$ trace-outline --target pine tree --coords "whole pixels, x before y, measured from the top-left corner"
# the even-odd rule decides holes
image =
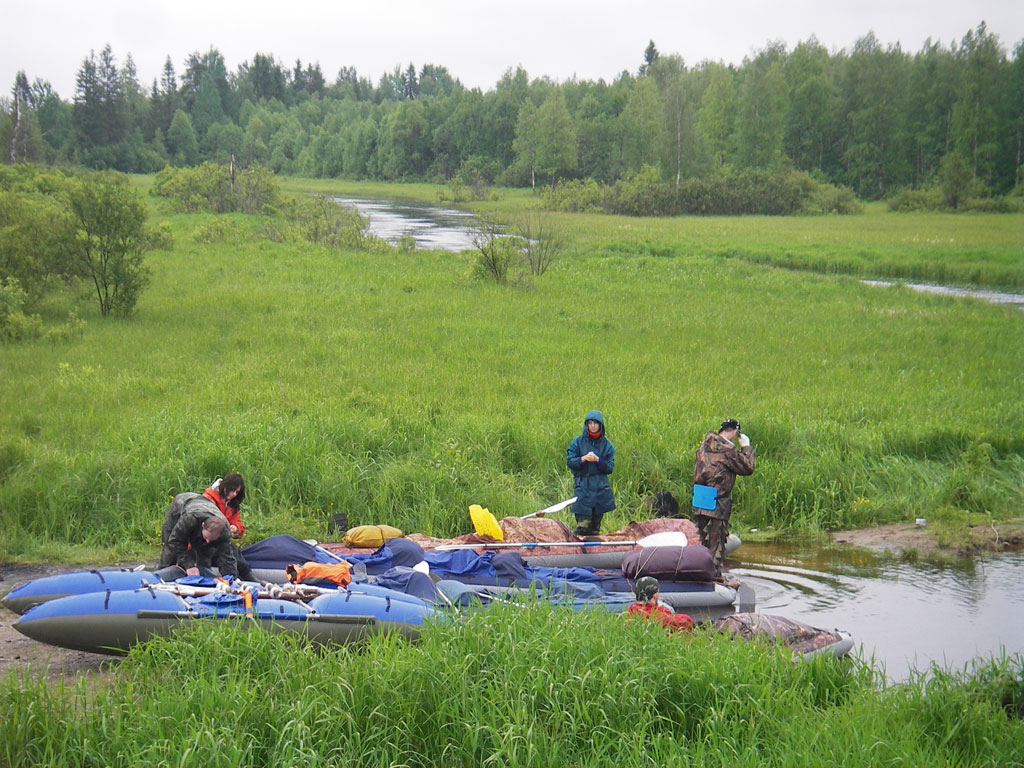
[[[23,70],[19,70],[16,75],[15,82],[12,91],[12,103],[11,108],[12,130],[9,152],[10,163],[24,163],[29,161],[31,134],[31,122],[32,116],[30,107],[31,95],[27,76]]]

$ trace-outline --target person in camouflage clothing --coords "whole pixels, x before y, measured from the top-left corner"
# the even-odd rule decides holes
[[[710,549],[713,555],[716,572],[720,576],[725,554],[725,547],[729,533],[728,524],[732,509],[731,493],[737,475],[751,475],[754,470],[755,454],[748,437],[740,432],[740,423],[734,419],[727,419],[722,424],[718,432],[709,432],[697,450],[694,474],[694,484],[713,487],[717,492],[715,509],[692,508],[694,522],[698,527],[701,543]]]
[[[231,545],[229,522],[211,499],[196,493],[183,493],[175,496],[167,511],[162,529],[163,545],[157,575],[167,582],[183,576],[214,575],[209,569],[216,563],[221,575],[239,576],[238,564]]]

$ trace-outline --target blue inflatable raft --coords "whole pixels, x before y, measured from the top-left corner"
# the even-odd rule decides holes
[[[412,639],[418,635],[419,627],[438,613],[433,606],[418,598],[378,586],[344,589],[299,588],[286,598],[288,591],[265,592],[252,585],[230,592],[189,584],[149,584],[139,589],[90,591],[88,583],[76,574],[68,574],[64,588],[78,587],[82,593],[52,599],[29,608],[14,624],[15,629],[34,640],[61,647],[97,653],[124,654],[134,645],[156,636],[168,636],[185,622],[200,620],[233,620],[257,625],[269,631],[300,632],[315,642],[340,644],[358,641],[380,632],[397,632]]]

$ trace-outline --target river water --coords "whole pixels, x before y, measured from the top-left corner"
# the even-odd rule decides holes
[[[901,283],[907,287],[918,292],[937,294],[965,298],[973,298],[997,304],[1008,304],[1024,311],[1024,294],[1020,294],[974,289],[961,288],[931,284],[919,283]],[[885,287],[890,287],[898,284],[890,281],[864,280],[862,282],[869,285]]]
[[[455,251],[474,249],[475,225],[478,221],[468,212],[425,204],[350,198],[333,198],[337,203],[355,209],[369,221],[369,233],[393,243],[404,237],[413,237],[416,248]]]
[[[872,660],[893,681],[906,680],[912,669],[926,672],[932,662],[958,671],[974,657],[1024,652],[1024,552],[1005,553],[939,565],[922,562],[898,562],[863,550],[814,544],[745,543],[728,560],[730,573],[755,590],[757,612],[785,616],[817,627],[846,629],[853,633],[859,659]]]

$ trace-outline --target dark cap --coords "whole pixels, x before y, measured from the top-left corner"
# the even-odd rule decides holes
[[[732,429],[739,430],[741,428],[739,420],[729,418],[723,421],[719,431],[732,430]]]
[[[653,577],[647,576],[638,578],[635,582],[634,589],[637,602],[647,602],[656,594],[660,591],[658,580]]]

